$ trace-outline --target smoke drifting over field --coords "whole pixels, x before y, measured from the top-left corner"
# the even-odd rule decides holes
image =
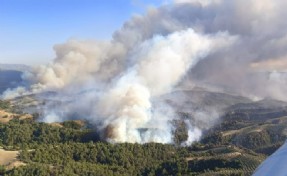
[[[286,100],[287,82],[286,74],[287,68],[287,32],[287,22],[284,18],[287,12],[284,8],[287,4],[284,0],[252,0],[248,1],[236,0],[176,0],[171,3],[158,8],[151,8],[142,16],[135,16],[125,23],[122,28],[115,32],[111,41],[84,41],[70,40],[65,43],[54,47],[57,56],[52,64],[38,67],[31,73],[23,75],[25,79],[31,82],[31,87],[6,91],[3,95],[4,99],[20,95],[49,91],[57,91],[59,98],[69,97],[69,104],[63,107],[51,109],[45,114],[44,121],[62,120],[74,113],[80,114],[97,126],[107,140],[113,142],[158,142],[169,143],[173,141],[172,134],[174,128],[170,121],[178,119],[176,111],[170,105],[159,100],[162,95],[170,93],[174,88],[189,85],[210,85],[239,94],[254,97],[272,97],[277,99]],[[188,143],[198,140],[204,127],[199,127],[186,120],[189,137]],[[202,116],[201,112],[194,112],[194,118],[211,118],[206,121],[214,121],[215,117],[211,114]]]

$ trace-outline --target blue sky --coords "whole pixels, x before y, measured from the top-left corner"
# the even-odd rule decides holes
[[[31,65],[41,64],[50,62],[55,56],[52,48],[55,44],[64,42],[68,39],[74,38],[79,39],[110,39],[113,33],[116,29],[120,28],[124,21],[128,20],[133,14],[142,14],[148,6],[158,6],[163,1],[159,0],[0,0],[0,63],[15,63]]]

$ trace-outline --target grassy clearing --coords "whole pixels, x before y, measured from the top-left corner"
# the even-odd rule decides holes
[[[19,153],[19,151],[7,151],[3,149],[0,149],[0,165],[4,165],[5,166],[15,161],[17,161],[17,157]]]

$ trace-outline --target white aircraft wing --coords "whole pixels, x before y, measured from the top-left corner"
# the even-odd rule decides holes
[[[287,176],[287,140],[280,148],[262,163],[255,171],[253,175],[254,176]]]

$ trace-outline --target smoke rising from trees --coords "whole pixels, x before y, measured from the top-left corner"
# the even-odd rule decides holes
[[[113,142],[159,142],[168,143],[172,142],[172,132],[174,128],[170,122],[178,118],[175,111],[170,105],[162,102],[157,102],[158,97],[170,93],[176,88],[188,85],[211,85],[223,90],[228,90],[241,95],[259,98],[270,97],[282,100],[287,100],[286,92],[287,86],[286,65],[287,23],[284,18],[287,14],[284,8],[287,4],[284,0],[252,0],[248,1],[236,0],[177,0],[157,8],[149,8],[145,15],[138,15],[133,17],[114,33],[111,41],[85,41],[71,40],[54,47],[57,56],[53,63],[35,68],[33,72],[25,74],[24,78],[32,85],[28,88],[20,88],[6,91],[1,97],[6,98],[11,98],[16,96],[47,91],[57,91],[60,98],[69,97],[69,104],[60,108],[48,109],[43,120],[50,122],[67,118],[68,114],[76,112],[83,115],[99,129],[107,140]],[[201,129],[187,120],[189,143],[200,138]],[[203,117],[199,115],[194,119]],[[210,118],[216,118],[210,114]]]

